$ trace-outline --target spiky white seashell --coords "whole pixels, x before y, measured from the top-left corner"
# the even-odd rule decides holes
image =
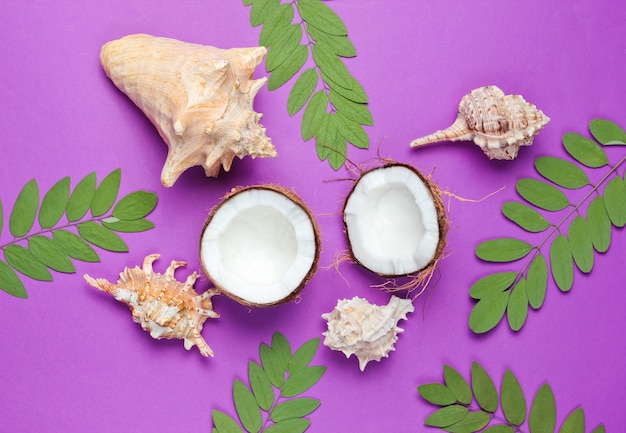
[[[517,157],[520,146],[532,146],[533,139],[550,120],[545,114],[534,105],[529,103],[520,95],[506,95],[499,87],[491,85],[478,88],[471,91],[463,97],[459,105],[457,119],[450,127],[411,141],[411,147],[417,147],[432,143],[446,141],[474,141],[490,159],[498,159],[511,160]]]
[[[106,43],[101,50],[100,57],[103,68],[112,82],[137,105],[154,125],[169,148],[167,159],[161,174],[161,180],[164,186],[172,186],[184,170],[193,166],[202,165],[207,176],[217,177],[221,166],[228,171],[235,156],[242,158],[247,155],[254,157],[276,157],[276,151],[259,122],[262,115],[253,110],[253,99],[268,78],[253,80],[252,76],[256,67],[263,59],[266,53],[266,47],[236,48],[227,50],[142,34],[134,34]]]
[[[160,257],[157,253],[144,258],[143,267],[125,268],[116,284],[111,283],[105,279],[96,279],[84,274],[85,280],[91,285],[114,296],[116,300],[127,304],[131,310],[133,321],[140,324],[154,339],[184,339],[184,347],[188,350],[195,345],[204,357],[213,356],[213,352],[201,335],[203,325],[207,318],[218,318],[219,314],[213,311],[211,298],[219,292],[211,289],[200,295],[192,289],[197,277],[197,272],[192,273],[183,284],[174,278],[175,269],[187,264],[183,262],[173,260],[164,275],[153,271],[152,263]]]
[[[359,360],[359,367],[362,372],[369,361],[379,361],[384,357],[388,357],[390,351],[396,350],[394,346],[398,338],[397,334],[404,331],[396,325],[401,319],[406,320],[406,315],[414,311],[414,307],[410,299],[401,299],[393,295],[386,306],[380,306],[369,303],[365,298],[340,299],[333,311],[323,314],[322,318],[326,320],[328,329],[322,334],[325,338],[323,344],[334,350],[341,351],[349,358],[353,353]]]

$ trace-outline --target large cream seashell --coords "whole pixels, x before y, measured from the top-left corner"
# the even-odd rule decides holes
[[[501,89],[495,86],[486,86],[471,91],[463,97],[459,105],[457,119],[450,127],[411,141],[411,147],[416,147],[436,142],[449,141],[473,140],[484,152],[491,159],[499,159],[512,160],[517,156],[520,146],[530,146],[536,134],[551,120],[534,105],[529,103],[520,95],[505,95]]]
[[[395,350],[394,345],[397,340],[397,334],[404,331],[396,325],[402,319],[407,320],[406,315],[414,310],[411,300],[392,296],[389,303],[383,307],[371,304],[365,299],[357,297],[339,300],[334,310],[321,316],[327,321],[328,330],[322,334],[325,338],[323,344],[334,350],[341,351],[349,358],[353,353],[359,360],[359,367],[362,372],[369,361],[380,361],[381,358],[389,356],[389,352]]]
[[[253,110],[253,99],[267,79],[252,80],[252,75],[256,66],[264,59],[266,48],[262,47],[222,49],[137,33],[107,43],[102,47],[100,56],[102,65],[107,75],[144,113],[154,125],[170,149],[160,178],[164,186],[172,186],[184,170],[202,164],[207,176],[217,177],[221,166],[228,172],[235,156],[242,158],[247,155],[254,157],[276,157],[276,151],[259,122],[262,115]]]
[[[183,284],[174,278],[174,269],[187,264],[179,261],[172,261],[165,274],[155,273],[151,264],[160,257],[157,253],[145,257],[142,269],[137,266],[131,269],[125,267],[116,285],[104,279],[95,279],[87,275],[83,276],[89,284],[112,295],[118,300],[128,305],[131,310],[133,321],[140,324],[154,339],[184,339],[184,347],[188,350],[195,345],[204,357],[213,356],[213,352],[201,335],[203,325],[207,318],[218,318],[219,314],[213,311],[211,298],[218,293],[214,290],[208,290],[200,296],[193,288],[197,275],[194,271]]]

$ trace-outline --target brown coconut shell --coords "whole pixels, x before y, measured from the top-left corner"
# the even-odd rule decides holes
[[[351,190],[345,199],[342,211],[343,215],[344,232],[346,233],[349,254],[352,261],[373,273],[382,277],[389,278],[412,277],[419,280],[418,285],[422,280],[422,276],[427,276],[431,275],[444,252],[449,224],[447,219],[444,205],[439,188],[428,177],[423,175],[418,169],[406,163],[394,162],[387,162],[389,163],[369,169],[361,173],[359,178],[355,181]],[[367,267],[356,258],[352,249],[345,214],[346,206],[358,183],[361,178],[371,172],[388,168],[394,166],[399,166],[407,168],[417,175],[426,187],[429,194],[432,199],[436,210],[439,229],[439,240],[433,257],[427,265],[420,269],[412,273],[395,275],[380,273],[372,270]],[[413,286],[412,283],[407,286]]]
[[[211,209],[202,229],[199,244],[199,252],[201,259],[201,266],[204,273],[211,282],[216,290],[242,305],[253,308],[265,308],[290,302],[296,299],[299,295],[301,291],[312,278],[318,269],[321,248],[320,233],[319,227],[313,214],[309,208],[299,196],[294,192],[279,185],[271,184],[262,184],[264,185],[243,186],[239,186],[232,189],[229,193],[225,195],[215,207]],[[303,210],[309,218],[314,232],[315,244],[315,255],[310,268],[300,284],[287,296],[275,302],[260,304],[248,301],[230,292],[227,288],[220,285],[213,279],[203,263],[201,251],[203,235],[217,211],[230,199],[243,192],[249,191],[255,189],[272,191],[277,193],[283,195]]]

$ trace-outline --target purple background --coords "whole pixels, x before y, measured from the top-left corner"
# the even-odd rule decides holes
[[[35,177],[43,193],[64,176],[72,177],[72,185],[94,170],[100,180],[117,167],[122,167],[122,194],[142,188],[159,194],[159,204],[150,217],[157,227],[145,233],[125,235],[130,253],[100,252],[101,264],[76,263],[77,274],[54,274],[54,283],[41,283],[23,277],[30,297],[25,301],[0,293],[2,324],[0,343],[0,432],[211,432],[213,408],[235,415],[230,389],[235,378],[247,380],[247,362],[258,359],[258,346],[280,330],[295,348],[326,329],[320,315],[333,309],[338,299],[357,295],[382,305],[390,296],[370,286],[383,281],[352,264],[342,263],[337,273],[332,263],[346,247],[339,211],[352,183],[333,180],[351,175],[344,169],[335,172],[317,158],[313,142],[301,141],[300,114],[289,118],[285,106],[291,84],[270,93],[264,88],[254,102],[280,155],[274,160],[235,160],[231,172],[209,180],[198,167],[187,171],[170,190],[161,186],[159,179],[167,148],[143,114],[107,79],[98,62],[101,44],[125,35],[142,32],[225,48],[257,45],[260,29],[249,26],[250,10],[237,1],[114,0],[106,2],[3,1],[0,7],[0,131],[0,197],[7,215],[24,183]],[[328,1],[345,22],[359,55],[345,63],[369,95],[375,126],[367,129],[372,144],[369,150],[350,149],[349,158],[363,164],[379,156],[413,164],[445,190],[464,199],[479,199],[504,187],[503,191],[480,202],[446,199],[451,224],[446,255],[434,285],[418,300],[390,357],[359,371],[357,360],[321,346],[313,363],[329,367],[324,378],[306,394],[321,400],[322,406],[312,414],[310,432],[429,432],[422,422],[435,408],[418,397],[417,385],[442,380],[443,364],[450,364],[468,378],[472,361],[479,361],[499,384],[506,368],[514,371],[529,400],[546,380],[555,391],[559,423],[580,404],[585,410],[588,431],[603,421],[610,433],[620,431],[625,424],[626,379],[624,365],[626,331],[625,230],[614,229],[609,253],[598,255],[591,275],[576,274],[572,292],[563,295],[551,280],[543,309],[530,313],[525,327],[516,334],[503,323],[486,336],[475,336],[466,325],[473,303],[468,294],[469,286],[480,277],[504,268],[480,262],[473,254],[477,243],[496,236],[523,236],[535,241],[500,215],[501,203],[516,198],[514,184],[520,177],[535,176],[533,160],[540,155],[564,156],[560,138],[567,132],[586,134],[589,120],[600,116],[626,126],[626,9],[615,1],[410,1]],[[189,262],[177,275],[180,280],[199,267],[197,240],[207,213],[232,186],[274,182],[295,190],[319,217],[323,246],[319,271],[303,292],[299,303],[252,311],[222,296],[214,299],[221,319],[206,322],[203,335],[216,354],[212,360],[184,350],[181,341],[154,340],[131,320],[128,308],[84,283],[82,273],[114,280],[125,266],[140,264],[146,254],[157,252],[163,256],[154,266],[161,273],[172,258]],[[499,85],[506,93],[520,93],[553,119],[534,142],[514,162],[490,162],[473,143],[447,144],[411,151],[409,141],[452,123],[460,98],[471,89],[489,84]],[[614,163],[624,154],[624,147],[607,149]],[[205,278],[195,285],[199,292],[209,287]],[[11,239],[5,226],[0,244]],[[266,75],[261,65],[256,76]]]

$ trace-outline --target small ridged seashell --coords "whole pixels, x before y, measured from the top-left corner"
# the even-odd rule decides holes
[[[328,329],[322,334],[325,338],[323,344],[333,350],[342,351],[348,359],[353,353],[359,360],[359,367],[362,372],[369,361],[380,361],[381,358],[389,356],[389,352],[395,350],[394,344],[397,340],[397,334],[404,331],[396,325],[401,319],[406,320],[406,315],[414,310],[411,300],[392,296],[388,304],[383,306],[375,305],[360,297],[339,300],[333,311],[323,314],[322,318],[326,320]]]
[[[247,155],[254,157],[276,157],[276,150],[259,122],[262,115],[253,110],[253,99],[268,78],[251,79],[255,68],[263,60],[266,53],[266,47],[222,49],[142,34],[134,34],[106,43],[101,50],[100,57],[103,68],[113,83],[133,101],[153,124],[169,148],[167,158],[161,174],[161,180],[164,186],[172,186],[184,170],[199,164],[204,167],[206,176],[217,177],[221,166],[228,172],[235,156],[242,158]]]
[[[530,146],[536,134],[551,120],[534,105],[529,103],[520,95],[505,95],[501,89],[493,85],[479,88],[471,91],[463,97],[459,105],[457,119],[450,127],[411,141],[411,147],[417,147],[432,143],[446,141],[474,141],[490,159],[498,159],[511,160],[517,156],[520,146]]]
[[[174,269],[187,264],[179,261],[172,261],[165,274],[155,273],[151,264],[160,257],[157,253],[144,258],[143,267],[125,268],[116,284],[111,283],[105,279],[96,279],[84,274],[85,280],[92,286],[113,295],[115,299],[128,305],[132,313],[133,321],[140,324],[154,339],[184,339],[184,347],[188,350],[195,345],[204,357],[213,356],[213,352],[201,335],[203,325],[207,318],[218,318],[219,314],[213,311],[211,297],[219,293],[214,290],[209,290],[200,295],[192,289],[197,277],[197,272],[192,273],[183,284],[174,278]]]

